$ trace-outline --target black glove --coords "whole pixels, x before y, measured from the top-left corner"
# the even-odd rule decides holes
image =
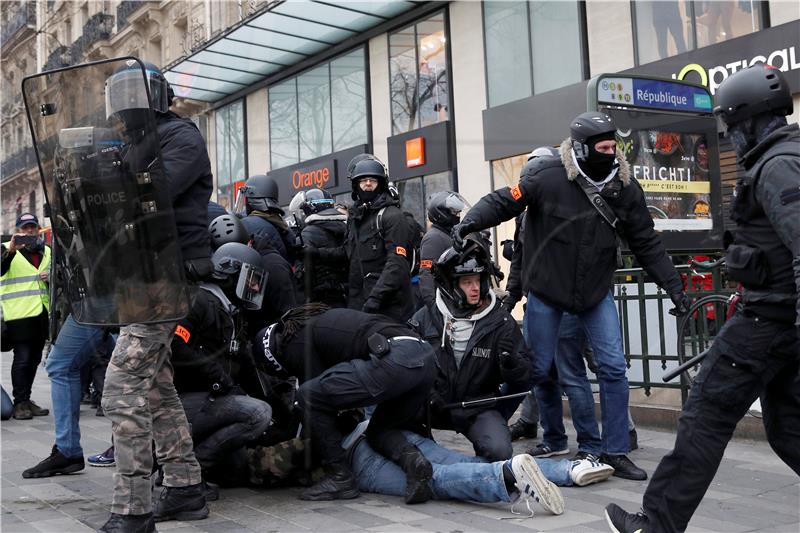
[[[451,234],[453,241],[453,246],[457,251],[461,251],[463,248],[463,241],[465,237],[475,229],[475,223],[467,218],[452,227]]]
[[[670,294],[670,298],[675,307],[668,312],[674,316],[679,317],[686,315],[688,313],[692,303],[691,298],[684,292],[678,292],[676,293]]]
[[[378,313],[380,308],[380,304],[376,300],[372,299],[368,299],[364,304],[362,308],[362,312],[373,314]]]
[[[213,264],[210,258],[198,258],[184,261],[184,263],[187,280],[191,282],[199,282],[204,281],[210,278],[213,271]]]

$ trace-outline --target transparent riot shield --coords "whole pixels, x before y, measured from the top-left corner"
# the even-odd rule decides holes
[[[162,163],[154,113],[151,109],[144,67],[136,58],[122,58],[91,63],[42,73],[23,79],[23,95],[46,198],[49,204],[54,246],[61,291],[69,300],[74,318],[80,323],[98,325],[118,325],[174,321],[186,315],[190,304],[189,287],[186,282],[167,182]]]

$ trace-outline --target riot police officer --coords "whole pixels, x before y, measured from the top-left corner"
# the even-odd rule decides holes
[[[240,215],[245,211],[247,216],[242,219],[246,229],[252,234],[258,237],[262,237],[286,260],[291,264],[295,259],[297,248],[296,237],[293,231],[283,219],[284,213],[278,201],[279,195],[279,187],[273,178],[266,175],[260,174],[249,177],[244,186],[240,188],[234,212]],[[240,205],[244,199],[245,204],[244,208]]]
[[[736,225],[733,241],[725,251],[729,277],[742,283],[744,307],[722,327],[702,365],[679,420],[675,448],[661,460],[643,497],[643,513],[629,514],[613,503],[606,508],[606,518],[613,530],[626,533],[638,530],[660,532],[684,531],[716,474],[725,449],[737,424],[757,398],[761,398],[764,425],[770,445],[785,463],[800,476],[800,382],[799,376],[800,278],[800,131],[797,124],[788,125],[785,116],[792,113],[793,105],[789,84],[778,69],[760,64],[738,71],[722,82],[716,94],[714,112],[723,121],[745,174],[737,182],[731,216]]]
[[[428,202],[427,213],[431,226],[422,238],[420,250],[420,266],[419,281],[421,298],[424,305],[430,306],[435,303],[436,286],[431,272],[433,265],[439,258],[443,252],[452,246],[452,239],[450,235],[453,226],[460,221],[460,213],[470,205],[462,196],[455,192],[449,191],[443,191],[433,194]]]

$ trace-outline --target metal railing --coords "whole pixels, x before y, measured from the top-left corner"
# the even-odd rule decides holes
[[[35,3],[31,1],[24,1],[17,4],[15,13],[9,17],[0,35],[0,46],[2,46],[16,34],[20,30],[29,25],[35,27],[36,20]]]
[[[121,31],[129,24],[128,17],[140,7],[147,5],[150,2],[146,2],[139,0],[123,0],[118,6],[116,11],[117,23],[117,32]]]
[[[2,160],[0,168],[0,179],[3,182],[20,172],[36,165],[36,160],[35,153],[32,147],[27,147]]]

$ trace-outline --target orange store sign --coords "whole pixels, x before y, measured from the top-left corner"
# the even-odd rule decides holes
[[[324,188],[330,179],[331,171],[327,165],[323,167],[309,170],[303,169],[294,170],[291,175],[292,183],[292,187],[296,190],[304,189],[310,187]]]
[[[405,143],[406,151],[406,167],[411,168],[424,165],[426,161],[425,154],[425,141],[424,137],[418,137],[407,140]]]

